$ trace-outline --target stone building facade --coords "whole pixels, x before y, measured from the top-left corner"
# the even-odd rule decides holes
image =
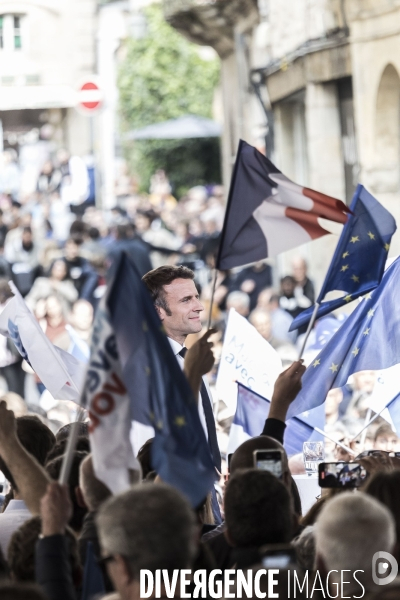
[[[266,146],[267,152],[282,171],[297,182],[350,202],[357,182],[364,184],[394,215],[400,225],[400,0],[164,0],[165,16],[172,25],[196,43],[212,45],[221,57],[224,116],[224,178],[228,181],[239,137],[259,147]],[[336,242],[335,236],[327,236],[295,251],[278,256],[279,273],[288,272],[290,257],[301,252],[310,262],[317,284],[321,283]],[[400,234],[396,232],[391,249],[392,256],[400,253]]]
[[[26,143],[31,143],[45,125],[50,126],[42,130],[44,137],[49,136],[56,146],[67,146],[74,154],[85,155],[91,151],[90,119],[76,111],[77,89],[82,80],[96,71],[96,24],[97,0],[0,0],[0,116],[5,147],[13,147],[17,150]]]

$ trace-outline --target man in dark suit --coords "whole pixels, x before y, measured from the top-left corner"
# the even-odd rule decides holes
[[[144,276],[143,280],[151,294],[155,307],[164,327],[172,349],[180,365],[184,368],[184,357],[187,350],[184,345],[187,336],[192,333],[201,332],[202,326],[200,315],[204,308],[199,299],[199,295],[194,282],[194,272],[184,266],[169,266],[165,265],[151,271]],[[200,390],[199,395],[199,414],[209,445],[214,464],[217,470],[221,472],[221,458],[218,446],[211,396],[204,377],[199,383]],[[208,343],[205,338],[203,343]]]

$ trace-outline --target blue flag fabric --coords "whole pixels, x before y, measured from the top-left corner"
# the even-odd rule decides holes
[[[122,254],[116,267],[115,278],[108,296],[108,306],[122,369],[122,376],[131,401],[131,419],[154,427],[155,433],[152,449],[152,465],[163,481],[177,488],[189,498],[193,506],[197,506],[212,489],[216,475],[207,441],[200,421],[197,404],[187,380],[174,355],[153,305],[151,298],[135,267],[126,254]]]
[[[302,389],[290,407],[288,413],[289,418],[323,404],[329,389],[344,386],[351,374],[364,370],[375,370],[388,368],[400,362],[400,260],[398,257],[385,272],[379,286],[365,297],[307,369],[302,380]]]
[[[350,209],[353,213],[344,227],[338,243],[325,280],[316,302],[322,303],[317,312],[317,319],[371,291],[379,285],[383,274],[391,239],[396,229],[396,223],[394,217],[361,185],[357,186]],[[292,322],[290,332],[310,322],[314,307],[310,307],[298,315]],[[344,297],[322,302],[327,293],[335,290],[345,292]]]
[[[265,421],[268,416],[270,408],[270,401],[242,384],[238,382],[238,396],[236,412],[232,424],[242,428],[246,437],[255,437],[260,435],[263,429]],[[286,451],[289,456],[303,451],[303,442],[310,441],[319,441],[324,439],[323,435],[315,430],[316,426],[323,431],[325,420],[325,414],[324,407],[320,406],[301,415],[295,417],[286,422],[286,428],[284,436],[284,446]]]

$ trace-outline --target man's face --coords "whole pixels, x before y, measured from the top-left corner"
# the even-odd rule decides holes
[[[163,308],[157,307],[158,312],[168,336],[182,343],[187,335],[200,332],[202,328],[200,314],[204,309],[203,305],[201,304],[197,290],[193,280],[187,279],[176,279],[171,284],[164,286],[165,297],[170,312],[169,316]]]
[[[379,450],[390,452],[397,451],[399,445],[399,441],[396,435],[393,433],[392,435],[388,434],[380,435],[375,439],[374,449]]]

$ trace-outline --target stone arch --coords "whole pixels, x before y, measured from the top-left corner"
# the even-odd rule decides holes
[[[397,70],[392,64],[388,64],[383,71],[378,88],[376,107],[375,140],[376,155],[379,163],[386,169],[395,169],[399,172],[400,154],[400,78]]]

